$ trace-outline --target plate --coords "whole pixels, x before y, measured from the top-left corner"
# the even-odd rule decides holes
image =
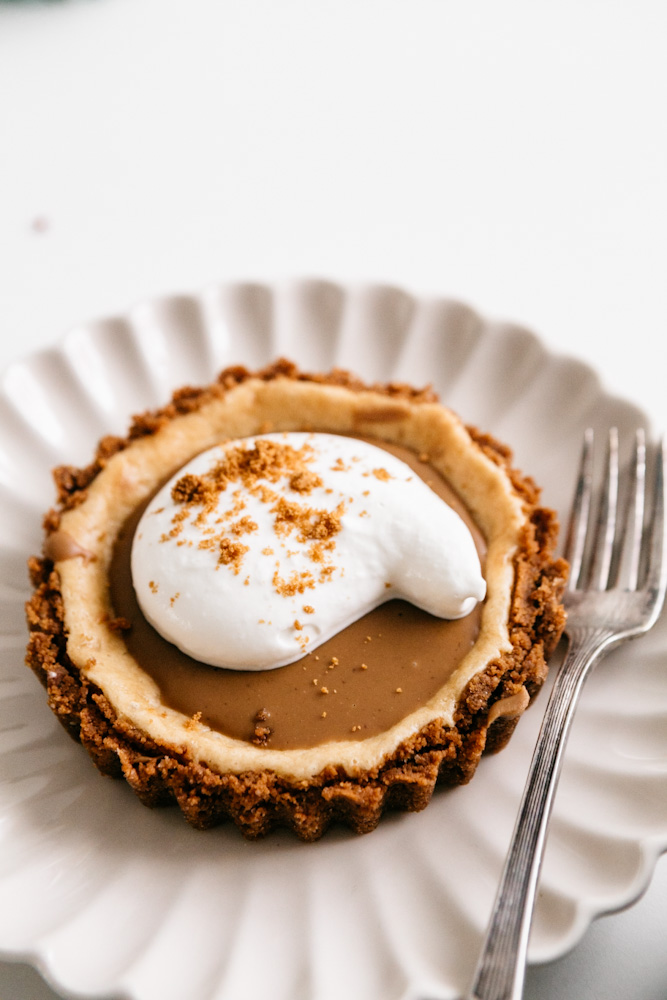
[[[244,283],[217,286],[198,296],[171,297],[139,305],[124,317],[91,323],[70,332],[59,345],[13,364],[4,375],[0,398],[0,954],[34,962],[60,992],[84,996],[117,995],[134,1000],[259,1000],[270,989],[273,1000],[404,1000],[426,997],[441,1000],[462,994],[471,975],[503,861],[546,696],[523,718],[506,751],[483,760],[470,786],[437,792],[424,813],[389,815],[372,835],[360,838],[336,829],[312,846],[299,843],[287,831],[247,844],[231,826],[199,834],[187,827],[175,810],[150,811],[141,806],[127,785],[100,777],[81,748],[69,741],[46,706],[43,691],[23,664],[27,556],[41,549],[41,516],[54,500],[49,470],[58,463],[85,464],[102,434],[123,432],[132,413],[162,404],[178,384],[206,382],[225,364],[262,365],[279,355],[295,358],[308,371],[348,366],[365,378],[430,383],[461,416],[513,444],[518,464],[544,485],[546,503],[567,510],[584,427],[618,425],[624,442],[647,418],[632,404],[610,396],[589,366],[549,352],[535,335],[514,325],[491,323],[461,303],[418,297],[390,287],[347,288],[320,280],[277,286]],[[664,616],[651,634],[611,655],[587,684],[574,725],[554,812],[530,948],[531,961],[551,960],[575,945],[595,915],[628,904],[646,887],[659,852],[667,848],[667,628]]]

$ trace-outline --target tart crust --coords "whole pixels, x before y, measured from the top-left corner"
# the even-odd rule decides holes
[[[420,810],[428,804],[436,784],[462,784],[470,780],[483,752],[500,750],[546,677],[548,657],[560,637],[565,622],[561,599],[568,567],[552,555],[558,528],[554,512],[540,506],[538,487],[512,467],[511,452],[488,435],[466,426],[429,391],[396,384],[367,386],[349,373],[335,370],[327,375],[307,375],[285,360],[257,373],[229,367],[211,387],[180,389],[165,408],[136,417],[126,438],[103,438],[93,462],[85,468],[62,467],[54,471],[59,503],[45,518],[46,538],[64,530],[79,546],[79,556],[54,562],[45,556],[29,560],[34,593],[26,608],[31,635],[26,660],[46,687],[50,706],[72,737],[83,744],[102,773],[125,778],[146,806],[177,802],[190,824],[205,829],[230,818],[248,838],[262,836],[278,825],[292,828],[302,840],[317,840],[332,822],[343,822],[359,833],[373,829],[386,809]],[[386,732],[366,740],[337,741],[305,750],[272,750],[229,738],[161,704],[156,686],[129,655],[108,600],[107,570],[116,536],[126,516],[164,477],[199,451],[227,437],[244,437],[273,430],[307,430],[365,434],[429,453],[431,465],[453,484],[487,538],[487,600],[477,643],[435,698]]]

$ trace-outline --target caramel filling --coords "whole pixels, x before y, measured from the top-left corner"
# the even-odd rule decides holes
[[[380,606],[298,661],[274,670],[252,672],[217,669],[190,658],[160,636],[145,620],[136,600],[130,571],[130,556],[135,529],[149,499],[126,520],[117,540],[110,568],[110,596],[115,615],[131,624],[123,636],[130,654],[159,687],[164,704],[228,736],[278,750],[305,749],[336,740],[362,740],[385,731],[428,701],[438,692],[476,640],[480,628],[481,604],[467,617],[453,622],[436,618],[403,601],[394,600]],[[461,515],[471,531],[481,557],[485,554],[484,540],[465,507],[446,481],[429,465],[408,449],[375,440],[371,441],[400,458]]]

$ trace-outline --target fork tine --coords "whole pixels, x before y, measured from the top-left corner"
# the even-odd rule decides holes
[[[663,439],[658,449],[656,459],[654,494],[648,555],[648,566],[646,584],[647,588],[655,591],[657,599],[655,603],[659,610],[667,585],[667,532],[665,522],[664,497],[665,466],[666,458],[666,445]]]
[[[587,428],[584,434],[580,465],[568,527],[564,555],[570,566],[568,589],[573,589],[577,586],[582,570],[592,491],[594,433],[592,428]]]
[[[604,590],[609,584],[616,528],[616,520],[618,501],[618,430],[610,427],[607,446],[603,489],[598,510],[591,568],[589,576],[589,586]]]
[[[637,589],[640,571],[644,520],[646,481],[646,448],[644,431],[640,428],[636,433],[634,460],[634,488],[632,498],[627,514],[627,523],[631,531],[631,537],[629,545],[628,586],[629,591]],[[632,514],[632,523],[630,528],[630,519]]]
[[[620,586],[631,591],[637,589],[642,566],[646,565],[642,558],[642,541],[644,525],[645,488],[646,472],[646,449],[644,432],[642,428],[636,430],[632,461],[628,465],[627,472],[620,477],[619,484],[618,511],[619,525],[615,538],[607,588]]]

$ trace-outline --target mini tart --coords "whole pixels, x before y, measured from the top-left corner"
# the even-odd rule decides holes
[[[283,360],[258,373],[230,367],[210,387],[180,389],[166,408],[136,417],[127,438],[104,438],[90,467],[55,469],[59,507],[47,514],[45,556],[29,560],[34,593],[26,608],[31,635],[26,660],[47,688],[49,705],[72,737],[82,742],[102,773],[125,778],[145,805],[178,804],[191,825],[205,829],[230,818],[249,839],[264,835],[276,826],[290,826],[302,840],[317,840],[331,823],[339,820],[358,832],[373,830],[385,809],[419,810],[427,806],[437,782],[451,785],[469,782],[483,752],[501,749],[546,677],[548,658],[565,626],[561,600],[567,564],[552,557],[558,526],[553,512],[539,506],[539,489],[511,466],[511,452],[490,437],[466,426],[427,389],[419,391],[403,385],[367,386],[346,372],[309,376]],[[163,704],[156,685],[131,656],[123,639],[124,621],[117,619],[109,602],[108,571],[116,538],[127,517],[173,472],[197,453],[223,440],[285,430],[309,430],[368,436],[428,454],[430,464],[454,487],[486,539],[487,597],[476,642],[435,697],[380,734],[364,739],[343,739],[304,749],[276,750],[227,736]],[[61,539],[68,539],[68,552],[58,551]]]

